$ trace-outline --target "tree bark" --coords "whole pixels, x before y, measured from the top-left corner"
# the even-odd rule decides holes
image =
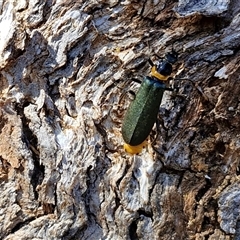
[[[240,148],[240,97],[240,63],[240,4],[236,1],[135,1],[93,1],[9,1],[1,1],[0,42],[1,92],[0,157],[0,192],[1,196],[0,239],[15,239],[130,239],[240,239],[240,189],[239,170]],[[148,145],[140,155],[132,156],[124,152],[121,128],[124,115],[133,97],[127,93],[140,87],[131,79],[150,75],[148,59],[156,53],[162,57],[173,48],[179,53],[179,60],[174,66],[173,84],[177,91],[173,93],[166,93],[159,110],[159,117],[148,140]]]

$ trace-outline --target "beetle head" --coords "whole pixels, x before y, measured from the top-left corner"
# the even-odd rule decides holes
[[[178,53],[176,51],[172,50],[171,52],[167,53],[166,53],[165,57],[168,63],[169,62],[171,64],[173,64],[177,62],[178,58]]]

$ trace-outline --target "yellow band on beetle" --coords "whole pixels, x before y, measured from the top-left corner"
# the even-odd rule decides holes
[[[147,145],[147,141],[144,141],[144,142],[138,145],[134,146],[132,146],[126,143],[124,145],[124,149],[127,153],[132,154],[132,155],[141,153],[143,148]]]
[[[151,70],[151,75],[159,80],[166,81],[167,80],[169,76],[165,76],[161,74],[156,70],[156,66],[153,66]]]

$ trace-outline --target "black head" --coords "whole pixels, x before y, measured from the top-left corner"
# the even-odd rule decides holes
[[[169,62],[171,64],[173,64],[177,62],[178,58],[178,53],[173,50],[171,51],[173,52],[166,53],[165,57],[168,63]]]

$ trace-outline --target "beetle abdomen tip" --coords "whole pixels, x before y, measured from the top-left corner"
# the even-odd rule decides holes
[[[143,148],[147,145],[147,141],[142,142],[141,144],[134,146],[132,146],[126,143],[124,145],[124,150],[128,153],[133,155],[135,154],[139,154],[141,153]]]

